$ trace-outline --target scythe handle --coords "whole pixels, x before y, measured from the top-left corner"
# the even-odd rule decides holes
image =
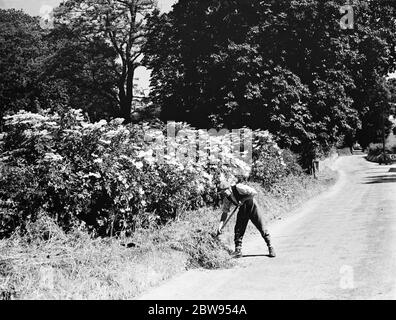
[[[232,213],[230,215],[225,222],[222,227],[220,231],[221,232],[217,234],[220,235],[222,230],[223,230],[234,215],[236,212],[240,207],[241,206],[236,206]]]

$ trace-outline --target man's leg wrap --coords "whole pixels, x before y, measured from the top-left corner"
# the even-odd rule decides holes
[[[268,231],[264,231],[266,232],[263,235],[263,237],[268,247],[272,247],[271,238],[270,233],[269,235]]]
[[[263,215],[259,211],[257,206],[255,202],[252,201],[251,203],[250,218],[253,223],[256,227],[264,239],[268,247],[271,247],[271,238],[269,233],[265,227],[264,224],[264,219]]]

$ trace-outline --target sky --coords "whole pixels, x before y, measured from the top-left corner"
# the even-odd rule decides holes
[[[40,15],[40,10],[45,6],[55,7],[60,4],[63,0],[0,0],[0,8],[7,9],[14,8],[18,9],[22,9],[26,12],[31,15]],[[135,75],[136,81],[139,87],[145,90],[148,90],[150,81],[150,73],[145,67],[141,67],[136,70]],[[159,8],[164,12],[170,11],[173,4],[177,2],[177,0],[157,0]]]

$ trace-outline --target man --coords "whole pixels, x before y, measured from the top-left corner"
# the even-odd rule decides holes
[[[269,252],[269,257],[275,257],[276,255],[273,247],[272,246],[270,236],[267,230],[264,226],[264,218],[261,212],[260,213],[254,198],[257,194],[256,190],[246,185],[240,183],[230,186],[228,186],[222,182],[220,188],[223,198],[223,212],[218,230],[218,234],[221,234],[224,223],[227,219],[230,209],[232,205],[239,207],[235,229],[235,257],[242,257],[242,241],[249,220],[253,221],[252,222],[259,231],[267,244]]]

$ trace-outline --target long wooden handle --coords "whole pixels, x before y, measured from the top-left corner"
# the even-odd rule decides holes
[[[239,206],[236,206],[232,213],[231,214],[225,222],[222,227],[221,230],[222,231],[228,223],[239,208]]]

